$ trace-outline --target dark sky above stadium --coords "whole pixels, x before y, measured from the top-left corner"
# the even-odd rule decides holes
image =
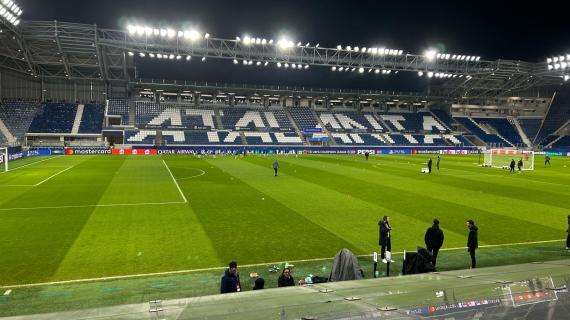
[[[470,1],[466,0],[444,1],[360,1],[354,0],[294,1],[195,0],[191,1],[159,0],[104,0],[92,1],[70,0],[17,0],[24,10],[24,20],[52,20],[96,24],[101,27],[123,29],[131,21],[146,22],[150,25],[177,26],[190,23],[215,37],[230,38],[247,34],[277,39],[283,33],[296,41],[319,43],[323,46],[334,47],[338,44],[395,48],[420,54],[429,47],[437,47],[447,52],[481,56],[485,59],[513,59],[531,61],[539,61],[550,55],[564,53],[570,50],[570,27],[564,1]],[[257,70],[253,67],[235,66],[229,61],[210,61],[205,63],[167,62],[139,63],[138,74],[142,77],[266,84],[304,85],[309,86],[415,90],[424,85],[415,75],[393,75],[388,79],[375,75],[337,74],[323,68],[314,68],[308,71],[276,70]]]

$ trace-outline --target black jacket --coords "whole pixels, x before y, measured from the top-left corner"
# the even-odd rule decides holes
[[[430,159],[427,164],[427,166],[431,168],[432,166],[432,160]]]
[[[378,223],[379,227],[379,245],[385,245],[390,237],[391,226],[388,224],[390,223],[386,223],[382,220],[381,219]]]
[[[478,227],[476,226],[472,226],[471,228],[470,226],[468,237],[467,246],[469,250],[473,250],[477,248],[478,248]]]
[[[427,248],[430,249],[430,248],[434,248],[438,249],[442,247],[444,240],[444,234],[442,230],[440,229],[438,225],[433,225],[432,227],[428,228],[425,234],[424,240]]]
[[[238,274],[230,274],[228,269],[227,268],[221,280],[220,293],[225,294],[223,293],[227,293],[238,292],[238,288],[241,288],[241,286]]]
[[[288,278],[287,278],[282,275],[278,278],[278,287],[282,287],[295,286],[295,283],[293,277],[291,276]]]

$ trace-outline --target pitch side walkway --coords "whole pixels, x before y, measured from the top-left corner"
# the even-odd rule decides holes
[[[534,304],[557,299],[555,295],[568,295],[566,287],[570,272],[570,259],[540,263],[535,263],[418,275],[321,284],[308,287],[293,287],[281,289],[270,289],[231,294],[162,301],[145,301],[144,303],[66,312],[5,318],[15,320],[40,319],[46,320],[59,319],[297,319],[309,316],[328,319],[367,315],[369,317],[396,318],[415,318],[421,310],[427,311],[430,306],[462,306],[467,309],[465,302],[476,301],[487,308],[501,300],[504,304],[515,303],[522,305]],[[531,279],[536,281],[531,287],[522,284]],[[528,295],[531,289],[533,293],[542,293],[535,296]],[[517,300],[526,298],[535,300]]]

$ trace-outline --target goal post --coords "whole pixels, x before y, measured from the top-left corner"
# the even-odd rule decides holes
[[[8,148],[2,147],[0,147],[0,171],[7,172],[9,167],[8,166],[9,161],[8,152]]]
[[[514,160],[516,164],[515,166],[518,170],[518,163],[521,159],[523,163],[522,170],[534,170],[534,160],[535,156],[534,151],[530,150],[519,149],[511,148],[499,148],[497,149],[488,149],[483,151],[484,155],[484,159],[483,166],[486,167],[500,168],[509,169],[509,166],[512,160]]]

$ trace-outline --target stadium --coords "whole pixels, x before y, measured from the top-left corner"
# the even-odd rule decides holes
[[[475,26],[458,25],[455,31],[440,16],[469,16],[468,10],[395,4],[378,18],[379,4],[331,3],[331,8],[315,8],[307,2],[288,9],[270,3],[267,10],[226,1],[211,4],[147,3],[135,9],[120,1],[102,1],[101,7],[67,1],[0,1],[0,317],[11,319],[554,319],[570,319],[570,243],[570,52],[568,36],[545,21],[540,38],[556,38],[532,49],[518,39],[519,30],[505,23],[502,50],[480,48],[497,44]],[[385,15],[415,12],[436,12],[433,29],[413,22],[401,27]],[[353,24],[333,17],[358,11],[363,17]],[[499,9],[487,17],[491,25],[506,18]],[[430,228],[441,231],[441,243],[433,244]],[[326,28],[306,16],[319,13]],[[424,36],[422,45],[409,44]]]

